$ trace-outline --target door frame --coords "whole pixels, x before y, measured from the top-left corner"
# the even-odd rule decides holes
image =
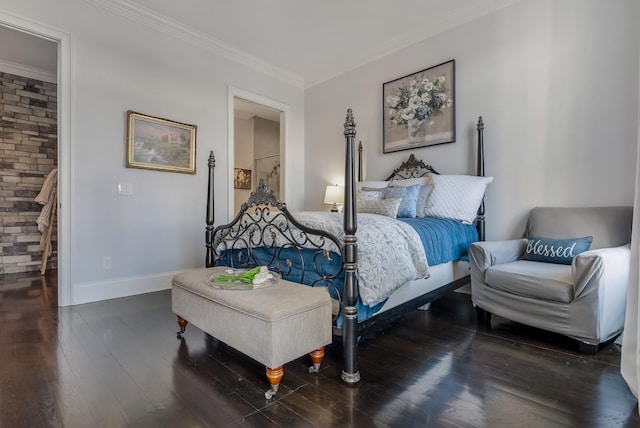
[[[235,165],[234,161],[235,133],[234,128],[235,118],[234,103],[236,98],[265,106],[280,111],[280,156],[281,170],[280,185],[281,193],[280,197],[284,202],[290,194],[290,186],[289,173],[290,169],[289,154],[289,145],[291,128],[289,119],[291,112],[291,106],[260,95],[241,89],[229,86],[228,91],[228,134],[227,157],[228,161],[227,168],[226,182],[228,211],[227,216],[227,222],[234,218],[234,192],[233,173]]]
[[[53,41],[58,44],[57,65],[57,99],[58,117],[57,121],[58,133],[58,209],[57,217],[58,237],[58,306],[67,306],[72,304],[71,266],[71,225],[72,211],[71,200],[72,180],[71,167],[72,163],[71,142],[71,70],[71,59],[70,50],[71,38],[70,34],[9,14],[0,12],[0,24],[9,28]]]

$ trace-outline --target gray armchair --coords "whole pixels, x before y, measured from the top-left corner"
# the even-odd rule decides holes
[[[587,354],[596,354],[599,344],[607,341],[620,333],[624,323],[627,287],[629,276],[632,207],[595,207],[579,208],[539,207],[530,211],[523,239],[471,243],[469,250],[471,277],[472,300],[478,311],[479,319],[488,323],[492,313],[517,322],[568,336],[578,341],[580,351]],[[560,264],[526,260],[522,259],[531,237],[565,239],[593,236],[590,249],[575,256],[569,264]]]

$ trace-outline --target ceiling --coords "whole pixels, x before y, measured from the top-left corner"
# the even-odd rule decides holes
[[[304,87],[309,87],[451,28],[508,6],[521,0],[239,0],[85,0],[91,3],[164,31],[168,31],[246,64],[259,68]],[[32,55],[26,58],[15,58],[22,52],[34,52],[30,49],[11,49],[12,56],[8,61],[21,61],[28,66],[55,70],[55,52],[51,63],[43,63],[48,55]],[[9,39],[0,33],[0,51],[4,56]],[[41,50],[43,41],[32,40]]]
[[[127,4],[178,23],[224,46],[284,70],[302,81],[306,88],[448,29],[512,4],[520,0],[275,0],[179,0],[88,0],[93,2]]]

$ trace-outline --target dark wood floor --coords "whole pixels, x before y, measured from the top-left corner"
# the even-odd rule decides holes
[[[170,290],[66,308],[58,308],[55,278],[49,274],[45,282],[37,275],[7,275],[0,279],[0,427],[62,426],[67,427],[182,427],[253,426],[316,427],[349,426],[366,427],[640,427],[635,400],[619,373],[620,349],[613,343],[605,345],[596,356],[582,356],[573,341],[494,317],[491,329],[479,328],[467,294],[453,293],[434,303],[429,311],[414,311],[376,337],[360,342],[361,383],[350,387],[339,380],[342,350],[339,344],[329,346],[319,374],[309,374],[307,356],[287,364],[279,393],[268,402],[263,395],[267,387],[262,366],[205,334],[193,326],[188,326],[183,342],[176,339],[177,326],[170,304]]]

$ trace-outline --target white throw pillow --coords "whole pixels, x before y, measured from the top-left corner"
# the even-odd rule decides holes
[[[428,185],[432,183],[431,174],[429,174],[423,177],[412,178],[402,179],[395,179],[390,182],[389,187],[408,187],[412,186],[416,184],[420,184],[422,186]]]
[[[376,214],[386,216],[393,218],[397,218],[398,209],[402,200],[401,198],[388,198],[390,199],[374,200],[363,200],[358,202],[357,207],[357,212],[361,213],[365,213]]]
[[[356,196],[356,201],[359,203],[364,200],[380,200],[384,199],[384,195],[382,191],[357,191]]]
[[[361,181],[355,183],[356,191],[360,191],[363,187],[376,188],[385,188],[389,186],[390,182],[388,181]]]
[[[434,188],[429,197],[425,211],[425,216],[456,219],[470,224],[476,219],[477,212],[485,193],[486,186],[493,181],[493,177],[482,177],[466,175],[434,175],[432,177]]]
[[[416,217],[426,217],[426,208],[428,203],[428,199],[432,191],[433,191],[434,185],[430,184],[431,185],[421,186],[418,196],[416,206]]]

